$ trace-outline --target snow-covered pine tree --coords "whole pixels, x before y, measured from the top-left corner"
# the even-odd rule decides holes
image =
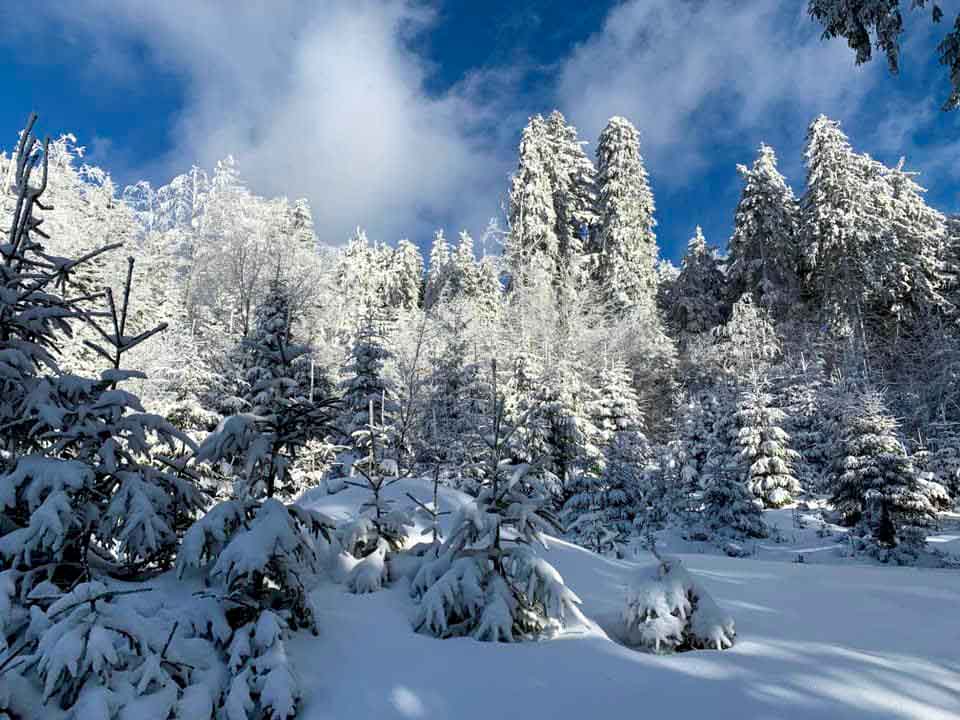
[[[459,474],[470,473],[469,468],[474,464],[479,440],[477,426],[483,410],[486,396],[479,359],[476,355],[477,336],[479,320],[471,312],[472,306],[465,298],[444,303],[434,309],[433,316],[437,332],[437,355],[432,361],[428,380],[429,392],[424,445],[429,449],[428,454]],[[463,489],[470,489],[470,482]]]
[[[364,431],[368,423],[370,404],[373,402],[375,417],[383,428],[391,424],[395,399],[392,385],[384,370],[384,363],[390,356],[382,328],[385,322],[377,318],[371,310],[363,319],[351,348],[342,375],[341,389],[342,395],[342,410],[339,426],[342,437],[363,456],[367,447],[357,440],[356,433]]]
[[[584,285],[587,269],[584,256],[585,243],[597,221],[597,201],[595,168],[583,149],[584,142],[579,140],[576,128],[568,123],[560,111],[554,110],[546,120],[546,129],[551,151],[549,170],[553,187],[553,197],[557,224],[556,231],[558,242],[560,275],[556,280],[558,286],[569,291],[576,291]]]
[[[292,469],[298,453],[312,441],[332,430],[334,400],[305,397],[294,377],[296,364],[307,352],[307,347],[294,343],[290,334],[289,301],[283,286],[277,283],[257,314],[257,327],[246,348],[251,359],[249,393],[253,411],[229,416],[201,444],[194,459],[234,475],[234,496],[216,505],[186,533],[177,560],[178,577],[197,572],[206,578],[230,628],[214,639],[228,659],[231,675],[223,692],[223,711],[227,717],[293,717],[301,693],[283,643],[289,632],[303,627],[316,631],[315,616],[307,598],[308,587],[321,568],[319,551],[329,539],[334,522],[320,513],[278,500],[277,495],[294,490]]]
[[[786,413],[784,429],[790,436],[792,446],[800,456],[794,467],[796,477],[802,488],[810,492],[823,492],[829,479],[832,451],[825,407],[827,382],[823,361],[814,354],[808,359],[802,353],[787,358],[771,372],[775,401]]]
[[[437,557],[427,556],[411,584],[411,591],[418,603],[414,629],[440,637],[469,636],[486,641],[515,641],[550,633],[584,622],[576,595],[566,586],[558,572],[534,551],[534,543],[544,544],[543,532],[559,529],[547,506],[550,500],[542,493],[529,494],[524,488],[524,476],[530,465],[514,465],[506,455],[511,436],[527,418],[513,424],[508,422],[504,398],[499,388],[495,360],[491,372],[491,395],[483,435],[486,447],[482,485],[476,502],[463,506],[456,514]]]
[[[633,529],[632,518],[639,474],[647,454],[648,444],[642,432],[643,418],[629,368],[619,359],[605,364],[596,380],[596,395],[589,409],[595,436],[592,444],[600,449],[601,456],[571,479],[563,509],[565,520],[574,537],[597,552],[606,552],[621,547]]]
[[[798,205],[792,191],[777,168],[776,157],[772,148],[761,144],[758,156],[751,169],[739,164],[737,168],[745,183],[735,214],[734,231],[729,243],[729,252],[727,262],[727,279],[731,303],[746,293],[752,294],[778,318],[782,318],[799,298]]]
[[[640,303],[652,303],[657,294],[657,253],[653,196],[639,148],[639,134],[632,124],[624,118],[618,116],[610,119],[600,136],[597,148],[597,182],[599,197],[599,225],[593,249],[598,255],[595,276],[598,285],[615,312],[623,312]]]
[[[897,432],[897,423],[889,413],[883,396],[878,390],[866,389],[855,395],[844,409],[834,464],[834,482],[831,502],[851,524],[862,523],[878,543],[889,546],[896,544],[897,533],[906,524],[924,522],[936,518],[936,511],[919,483],[916,470]]]
[[[946,488],[955,504],[960,501],[960,428],[957,423],[941,422],[931,423],[928,432],[927,444],[929,456],[927,462],[926,469],[933,474],[935,479]]]
[[[820,115],[808,129],[805,157],[808,171],[806,192],[801,202],[801,249],[804,255],[807,291],[812,301],[825,312],[829,321],[851,329],[860,337],[871,324],[893,337],[900,322],[946,304],[938,289],[941,282],[941,249],[947,233],[943,215],[924,204],[923,191],[901,167],[887,168],[870,157],[854,153],[838,123]]]
[[[721,409],[716,416],[702,477],[702,506],[699,522],[710,536],[720,538],[765,537],[768,531],[762,517],[760,505],[745,483],[749,465],[745,462],[738,442],[739,430],[736,418],[736,394],[732,387],[717,386],[716,391]]]
[[[728,322],[714,329],[715,343],[710,354],[704,360],[715,364],[727,381],[740,385],[757,384],[767,375],[771,367],[782,356],[782,344],[766,309],[755,302],[751,295],[744,295],[734,304]]]
[[[870,258],[871,269],[866,278],[868,291],[873,298],[879,312],[891,318],[894,325],[924,317],[932,311],[951,313],[955,310],[942,292],[948,270],[944,262],[943,251],[947,236],[946,218],[942,213],[928,205],[924,198],[925,190],[914,179],[917,173],[904,171],[904,158],[895,167],[881,169],[882,191],[872,196],[881,228],[881,238]]]
[[[693,334],[706,332],[723,322],[725,315],[724,289],[725,279],[719,264],[716,249],[708,247],[702,231],[698,225],[694,236],[689,240],[686,253],[682,261],[680,273],[673,284],[670,296],[667,300],[667,318],[680,333]]]
[[[553,154],[547,124],[541,115],[534,115],[522,132],[518,167],[512,179],[508,207],[509,230],[503,252],[511,286],[526,283],[529,279],[553,281],[558,275],[560,259],[560,239],[557,234],[558,221],[554,199],[555,190],[551,174]]]
[[[271,283],[268,293],[255,311],[255,324],[252,334],[243,341],[246,370],[245,375],[245,407],[254,414],[261,415],[270,413],[278,401],[287,398],[303,398],[307,390],[299,380],[305,379],[306,363],[309,348],[294,345],[292,334],[293,319],[289,290],[281,280],[276,279]]]
[[[695,649],[709,649],[724,650],[733,646],[736,634],[734,620],[724,613],[705,589],[674,559],[661,559],[657,554],[658,564],[640,568],[631,582],[623,615],[625,643],[659,653],[676,652]]]
[[[45,227],[35,213],[52,209],[41,201],[48,182],[49,141],[39,145],[32,132],[37,116],[31,116],[17,146],[12,182],[15,198],[7,241],[0,246],[0,423],[4,429],[0,460],[0,605],[0,661],[5,689],[0,692],[0,713],[24,716],[22,691],[27,688],[78,716],[107,717],[107,696],[133,707],[150,707],[161,716],[169,715],[192,676],[192,670],[165,653],[163,637],[172,634],[131,607],[118,605],[119,596],[143,590],[118,587],[111,578],[138,579],[168,566],[188,517],[203,505],[202,494],[171,464],[162,464],[161,442],[174,452],[193,443],[158,416],[145,414],[137,397],[117,386],[138,373],[120,368],[127,352],[162,330],[162,326],[134,334],[128,329],[133,263],[131,259],[119,303],[109,290],[91,295],[66,296],[73,272],[118,245],[94,249],[73,260],[47,251]],[[100,339],[89,346],[108,366],[97,379],[64,374],[56,364],[62,338],[79,322],[91,323]],[[25,679],[15,698],[8,691],[12,675]],[[106,298],[107,311],[93,311],[89,303]]]
[[[478,264],[474,254],[474,247],[472,238],[467,232],[460,232],[457,246],[451,254],[445,297],[449,299],[462,296],[466,298],[476,298],[480,291],[480,281]]]
[[[858,325],[862,319],[863,289],[862,267],[876,226],[867,201],[871,191],[867,181],[868,167],[866,160],[855,154],[837,122],[821,115],[809,126],[804,156],[807,164],[807,187],[801,202],[801,249],[807,294],[835,322],[839,317],[850,318]]]
[[[390,262],[386,273],[387,291],[387,304],[394,309],[408,311],[415,309],[420,305],[424,286],[424,265],[422,256],[418,248],[408,240],[402,239],[390,254]]]
[[[747,467],[746,482],[748,490],[768,507],[780,507],[793,501],[801,489],[795,476],[793,466],[800,456],[790,445],[790,436],[783,430],[786,414],[774,405],[774,397],[769,393],[765,382],[761,381],[745,390],[739,399],[736,420],[738,431],[737,440],[742,458]]]
[[[450,269],[451,249],[442,229],[435,231],[429,259],[424,296],[424,306],[428,309],[442,300]]]

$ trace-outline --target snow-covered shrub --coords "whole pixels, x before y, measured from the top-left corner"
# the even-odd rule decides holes
[[[724,650],[733,646],[736,633],[733,619],[721,610],[702,586],[676,560],[668,559],[640,569],[630,587],[622,619],[625,643],[658,653],[700,649]]]
[[[320,568],[319,550],[323,549],[333,521],[320,513],[270,498],[261,502],[236,500],[219,503],[193,525],[184,538],[177,561],[177,573],[182,577],[191,569],[205,570],[207,578],[224,592],[224,600],[242,614],[241,607],[252,612],[261,607],[281,608],[290,615],[286,618],[292,627],[314,628],[315,622],[306,599],[307,583]]]

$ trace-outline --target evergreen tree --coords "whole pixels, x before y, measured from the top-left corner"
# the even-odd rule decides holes
[[[340,431],[347,440],[364,454],[366,449],[356,433],[362,433],[369,423],[369,409],[372,403],[376,420],[385,426],[390,424],[387,420],[392,418],[395,399],[393,387],[384,370],[384,363],[390,356],[382,330],[373,314],[368,313],[359,329],[343,371],[343,379],[341,383],[342,401],[342,412],[340,420]]]
[[[600,218],[595,247],[598,257],[596,277],[599,288],[606,293],[613,308],[621,312],[639,303],[652,303],[657,291],[657,276],[655,268],[657,259],[653,196],[639,148],[639,135],[631,123],[623,117],[613,117],[601,133],[597,149],[597,182],[599,193]]]
[[[874,224],[867,205],[869,168],[865,160],[854,153],[838,123],[821,115],[808,128],[805,156],[808,170],[807,188],[801,203],[802,247],[806,285],[809,293],[826,312],[853,318],[856,323],[862,319],[862,276],[859,272],[872,239],[871,234]]]
[[[436,231],[430,253],[425,292],[425,307],[429,308],[442,300],[450,269],[451,250],[442,229]]]
[[[592,442],[603,454],[574,476],[567,489],[567,498],[564,504],[564,516],[575,538],[598,552],[610,552],[622,545],[632,530],[632,508],[639,467],[645,460],[647,442],[641,431],[643,419],[636,393],[632,386],[629,370],[622,361],[614,361],[604,368],[597,379],[598,391],[590,411],[595,437]]]
[[[747,471],[739,442],[740,431],[735,412],[735,395],[730,388],[719,389],[720,395],[719,403],[722,409],[712,427],[712,436],[703,471],[701,523],[711,535],[726,536],[766,537],[767,532],[759,504],[745,484]]]
[[[853,3],[842,0],[810,0],[808,4],[808,14],[824,27],[824,38],[843,37],[856,54],[856,63],[860,64],[871,60],[874,46],[885,54],[891,73],[898,74],[900,64],[900,36],[904,29],[900,0],[863,0]],[[960,16],[937,47],[940,63],[948,68],[950,73],[951,93],[943,106],[944,110],[956,109],[960,104]],[[929,2],[933,22],[940,22],[944,15],[939,2]],[[923,8],[929,4],[925,0],[911,0],[910,9]]]
[[[244,718],[246,713],[282,718],[294,716],[301,694],[283,642],[292,631],[302,627],[316,631],[315,619],[307,597],[308,584],[321,570],[319,544],[329,540],[334,522],[320,513],[278,500],[297,491],[292,470],[298,453],[330,430],[334,402],[327,398],[317,401],[304,395],[295,379],[297,362],[307,354],[307,347],[293,342],[290,331],[289,299],[283,285],[275,282],[266,301],[258,308],[255,332],[245,344],[249,362],[248,399],[253,411],[227,417],[201,444],[194,459],[225,472],[234,482],[234,496],[215,505],[185,536],[177,560],[177,576],[200,572],[219,593],[220,602],[232,610],[221,614],[228,631],[214,641],[229,659],[230,676],[222,694],[226,714]]]
[[[407,311],[415,309],[421,304],[421,297],[424,285],[424,265],[422,256],[418,248],[408,240],[404,239],[399,242],[396,248],[391,252],[389,266],[386,273],[387,287],[387,303],[392,308]]]
[[[758,156],[751,169],[739,164],[738,169],[745,183],[735,215],[734,233],[730,240],[727,273],[731,300],[735,301],[745,293],[751,293],[772,310],[775,316],[782,318],[798,298],[798,206],[792,191],[779,171],[773,149],[762,144]]]
[[[794,474],[793,465],[799,458],[799,454],[790,447],[790,436],[781,428],[786,418],[785,412],[773,406],[773,398],[761,382],[741,394],[736,420],[739,428],[737,440],[743,462],[747,465],[746,482],[748,490],[768,507],[779,507],[791,502],[800,490],[800,486]]]
[[[808,360],[802,355],[786,359],[771,375],[779,379],[774,380],[776,402],[786,413],[784,429],[790,436],[792,447],[800,454],[794,466],[795,474],[801,487],[808,491],[819,492],[824,490],[829,477],[832,454],[827,426],[827,413],[825,406],[828,386],[822,360],[815,356]]]
[[[168,715],[190,681],[190,668],[172,664],[162,675],[155,672],[164,656],[156,632],[173,633],[134,608],[121,608],[115,600],[131,591],[118,588],[112,579],[135,580],[169,566],[185,524],[204,505],[202,493],[169,460],[162,462],[164,444],[172,454],[193,443],[163,419],[144,412],[138,398],[118,385],[140,373],[120,368],[127,352],[164,329],[162,325],[139,333],[127,329],[134,264],[130,259],[119,304],[109,289],[91,296],[68,294],[71,273],[118,245],[96,248],[75,259],[52,254],[46,249],[47,229],[36,211],[50,210],[41,200],[49,181],[50,141],[39,144],[32,132],[37,117],[32,114],[17,146],[11,180],[15,195],[6,242],[0,245],[0,423],[3,429],[0,453],[0,598],[0,649],[6,651],[3,672],[19,688],[27,678],[40,682],[44,702],[55,699],[62,709],[78,716],[95,712],[105,694],[129,699],[131,679],[154,675],[138,689],[159,713]],[[91,323],[100,338],[90,348],[109,365],[95,378],[64,374],[56,363],[62,339],[80,322]],[[107,310],[93,311],[89,302],[106,298]],[[4,693],[0,713],[10,709],[10,693]]]
[[[943,216],[925,205],[921,189],[901,167],[889,169],[867,156],[854,153],[839,124],[821,115],[809,127],[805,154],[808,170],[807,190],[801,204],[801,233],[808,293],[833,323],[850,327],[861,337],[871,324],[892,337],[901,322],[946,304],[938,289],[942,282],[941,250],[947,230]]]
[[[560,259],[560,239],[557,234],[558,221],[554,199],[555,190],[551,176],[552,150],[547,125],[541,115],[532,117],[522,132],[518,168],[512,179],[508,207],[509,230],[504,249],[504,256],[511,285],[523,284],[532,279],[553,281],[558,275]]]
[[[889,415],[883,396],[875,390],[866,390],[855,396],[844,409],[834,465],[834,487],[831,501],[850,523],[863,522],[877,541],[891,545],[903,524],[936,518],[936,511],[919,483],[916,470],[897,432],[897,422]]]
[[[718,261],[716,250],[708,247],[699,225],[695,234],[689,241],[680,271],[667,302],[669,320],[681,333],[703,333],[719,325],[724,320],[724,292],[725,280]]]
[[[491,375],[491,396],[482,433],[486,447],[481,488],[476,502],[464,506],[457,512],[436,558],[425,560],[410,585],[418,604],[414,625],[416,630],[440,637],[467,636],[486,641],[514,641],[550,634],[584,622],[577,597],[564,583],[557,571],[534,552],[534,543],[543,544],[542,532],[559,529],[547,507],[548,499],[541,493],[525,491],[524,477],[530,465],[514,465],[508,461],[507,448],[511,435],[525,422],[508,423],[505,402],[498,385],[495,362]]]
[[[597,198],[594,166],[582,148],[583,142],[579,140],[576,128],[569,124],[561,113],[555,109],[546,120],[546,127],[551,153],[549,165],[557,224],[556,230],[558,241],[560,275],[557,279],[558,284],[576,289],[582,286],[586,269],[583,256],[585,251],[584,240],[589,238],[591,228],[597,223]]]

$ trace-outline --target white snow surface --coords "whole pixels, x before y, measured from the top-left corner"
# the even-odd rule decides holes
[[[411,631],[413,604],[403,577],[382,591],[357,596],[341,585],[324,584],[313,593],[320,635],[299,634],[287,644],[305,693],[301,717],[311,720],[358,718],[565,719],[634,717],[778,719],[911,718],[926,720],[960,720],[960,621],[960,571],[878,566],[839,561],[844,564],[794,563],[786,549],[773,560],[670,552],[736,621],[737,641],[733,649],[658,656],[629,649],[614,641],[632,575],[653,559],[645,554],[634,562],[605,558],[562,540],[553,540],[544,555],[583,601],[583,611],[591,621],[588,629],[543,642],[508,644],[481,643],[470,639],[437,640]],[[349,518],[362,501],[362,491],[351,489],[330,496],[316,490],[302,498],[302,504],[339,518]],[[407,491],[425,500],[433,495],[428,481],[404,480],[389,489],[390,496],[400,503]],[[468,499],[453,490],[441,489],[441,510],[451,510]]]

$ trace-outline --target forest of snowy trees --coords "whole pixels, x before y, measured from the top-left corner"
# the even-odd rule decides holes
[[[323,624],[309,594],[313,577],[330,571],[329,554],[350,592],[371,593],[407,574],[419,633],[500,641],[543,637],[583,621],[576,593],[537,550],[545,535],[564,536],[604,556],[627,557],[665,528],[733,555],[770,532],[762,511],[822,499],[827,517],[850,528],[850,551],[886,563],[946,563],[923,540],[960,497],[960,221],[928,205],[914,173],[859,153],[836,121],[820,115],[806,130],[806,184],[795,193],[778,169],[775,149],[762,144],[753,163],[736,167],[743,181],[730,238],[712,245],[690,217],[691,238],[679,268],[659,256],[654,198],[635,127],[624,117],[611,117],[590,154],[575,128],[557,111],[532,117],[523,132],[503,218],[480,239],[437,231],[426,259],[414,241],[318,238],[307,201],[259,197],[248,188],[233,157],[208,172],[196,166],[158,189],[145,182],[120,189],[68,134],[43,145],[29,128],[0,160],[0,209],[6,233],[0,253],[0,715],[17,718],[16,699],[32,694],[84,718],[113,718],[126,706],[148,718],[290,718],[301,698],[284,644],[294,632]],[[730,647],[734,628],[682,569],[665,561],[648,581],[678,601],[670,628],[652,627],[649,583],[627,600],[627,632],[649,647]],[[368,497],[357,516],[346,523],[296,503],[305,490],[335,493],[353,486]],[[186,611],[150,611],[126,602],[159,578],[196,588]],[[455,488],[475,499],[438,532],[438,487]],[[387,498],[386,489],[410,476],[431,479],[435,497]]]

